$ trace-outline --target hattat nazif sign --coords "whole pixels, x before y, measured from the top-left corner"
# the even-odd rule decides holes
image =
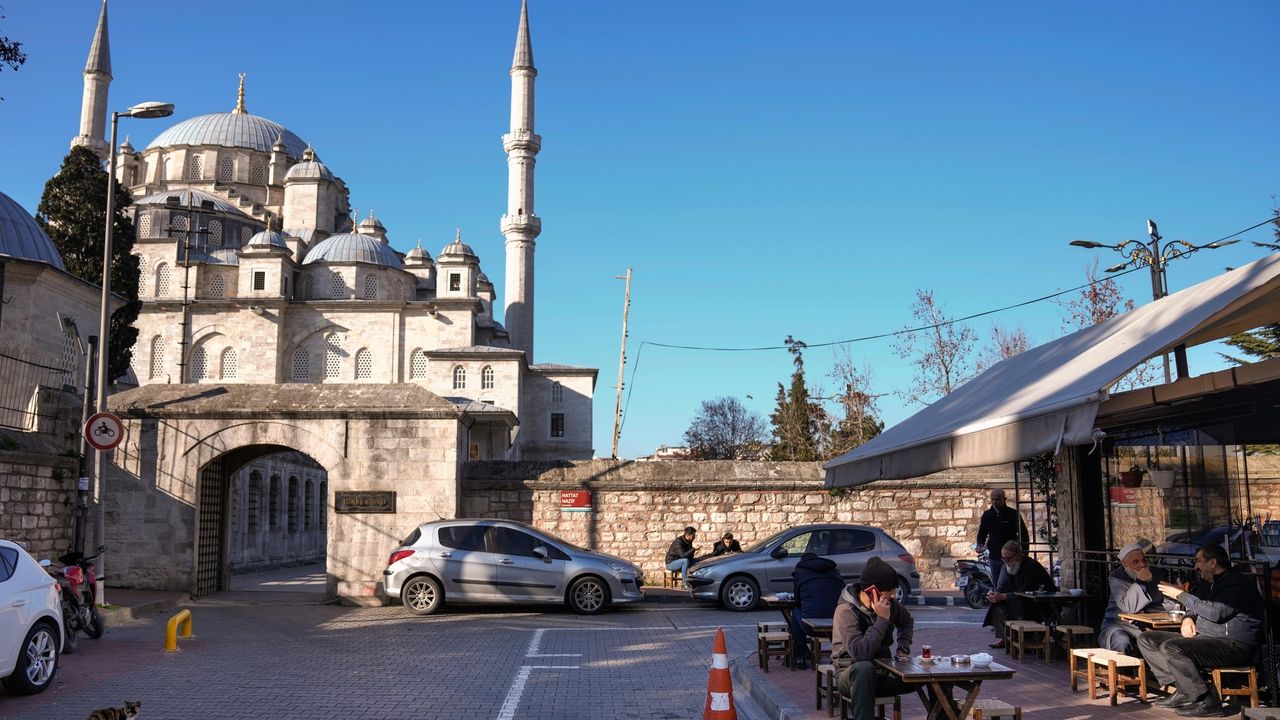
[[[560,496],[560,508],[562,512],[590,512],[592,509],[592,492],[583,490],[575,490],[573,491],[561,491]]]

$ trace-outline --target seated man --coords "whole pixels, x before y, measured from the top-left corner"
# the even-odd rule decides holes
[[[1160,684],[1176,686],[1177,693],[1156,703],[1159,707],[1177,708],[1177,715],[1189,717],[1218,717],[1224,715],[1221,701],[1205,682],[1202,673],[1216,667],[1249,665],[1256,662],[1258,650],[1264,640],[1262,623],[1264,603],[1254,580],[1233,569],[1227,552],[1218,544],[1206,544],[1196,552],[1195,566],[1201,580],[1189,591],[1167,583],[1159,584],[1160,593],[1185,605],[1188,615],[1183,621],[1180,633],[1152,631],[1141,634],[1137,643],[1142,656]]]
[[[807,618],[832,618],[845,584],[836,563],[828,558],[821,557],[814,553],[806,552],[796,566],[792,573],[795,598],[795,606],[790,617],[790,629],[797,655],[796,666],[802,669],[807,667],[807,654],[803,651],[807,646],[808,633],[802,621]]]
[[[1137,638],[1143,633],[1139,627],[1119,617],[1120,613],[1158,612],[1166,609],[1166,599],[1159,591],[1158,584],[1167,578],[1162,570],[1149,568],[1145,555],[1145,547],[1140,543],[1130,543],[1121,548],[1119,555],[1120,564],[1109,576],[1110,596],[1098,638],[1100,647],[1137,657]]]
[[[1043,619],[1039,607],[1029,599],[1018,597],[1013,593],[1056,589],[1048,572],[1039,562],[1026,556],[1021,543],[1009,540],[1001,549],[1003,567],[997,587],[986,596],[991,604],[982,625],[994,627],[996,640],[989,648],[1004,648],[1005,626],[1008,620],[1026,620],[1039,621]]]
[[[713,547],[712,557],[716,557],[725,554],[735,552],[742,553],[742,548],[739,542],[735,540],[731,532],[725,532],[721,540],[717,541]]]
[[[683,533],[675,538],[666,553],[665,560],[667,570],[681,573],[681,582],[684,590],[689,590],[688,569],[695,556],[695,548],[692,544],[696,536],[696,528],[688,525]]]
[[[874,699],[878,696],[896,695],[909,692],[911,688],[897,677],[877,668],[874,659],[889,657],[896,630],[898,659],[909,659],[914,626],[912,615],[896,601],[897,574],[892,567],[878,557],[873,556],[867,562],[858,583],[851,583],[844,589],[834,613],[832,653],[833,663],[852,662],[851,666],[838,674],[841,693],[852,699],[852,720],[871,720],[874,713]]]

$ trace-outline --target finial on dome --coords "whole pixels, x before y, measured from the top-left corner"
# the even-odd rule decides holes
[[[455,240],[455,242],[461,243],[461,231],[460,227],[456,227]]]
[[[309,143],[303,154],[303,161],[310,162],[316,161],[316,154],[312,146]]]
[[[422,243],[422,239],[418,237],[417,241],[417,245],[416,246],[418,250],[423,250]]]
[[[238,90],[237,103],[232,112],[238,114],[246,114],[247,112],[245,108],[245,92],[244,87],[245,73],[239,73],[239,86]]]
[[[358,210],[352,207],[352,214],[351,218],[353,231],[358,227]]]
[[[375,217],[374,210],[371,208],[367,217],[366,220],[372,221],[376,219]]]

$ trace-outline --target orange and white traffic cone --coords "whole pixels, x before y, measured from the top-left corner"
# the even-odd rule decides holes
[[[726,646],[722,628],[718,628],[713,648],[713,663],[709,676],[707,697],[702,720],[737,720],[732,691],[732,685],[728,666]]]

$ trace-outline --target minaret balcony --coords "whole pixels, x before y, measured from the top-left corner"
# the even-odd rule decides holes
[[[541,145],[541,136],[528,130],[517,130],[505,134],[502,136],[504,148],[507,153],[517,149],[528,150],[535,153],[539,152]]]
[[[532,214],[504,215],[501,219],[501,232],[505,235],[511,234],[538,235],[541,231],[541,219],[537,216]]]

